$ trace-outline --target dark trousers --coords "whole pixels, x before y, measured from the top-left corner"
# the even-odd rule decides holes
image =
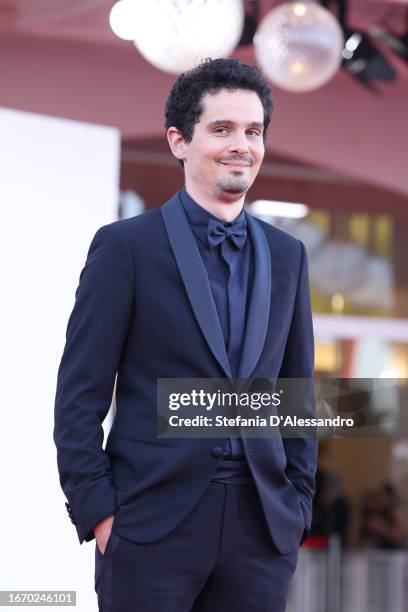
[[[271,540],[254,483],[219,482],[211,481],[206,491],[183,521],[169,534],[152,543],[138,544],[116,535],[113,528],[103,556],[95,544],[95,589],[97,593],[100,612],[233,612],[240,610],[247,612],[284,612],[290,581],[296,567],[298,551],[283,556],[277,551]]]

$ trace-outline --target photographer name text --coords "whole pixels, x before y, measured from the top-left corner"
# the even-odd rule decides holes
[[[267,419],[258,415],[254,417],[243,417],[239,415],[232,417],[227,417],[219,415],[214,418],[212,417],[200,415],[193,417],[181,417],[177,415],[171,415],[168,422],[171,427],[250,427],[256,428],[261,427],[354,427],[354,418],[343,418],[338,416],[331,418],[300,418],[296,416],[282,416],[270,415]]]

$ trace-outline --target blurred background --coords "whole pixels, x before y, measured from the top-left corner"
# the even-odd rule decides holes
[[[392,379],[396,387],[408,377],[408,2],[404,0],[361,0],[283,3],[269,0],[120,0],[0,0],[0,196],[2,216],[1,264],[4,292],[1,321],[3,389],[3,424],[0,433],[2,484],[10,500],[0,512],[4,531],[1,555],[0,589],[76,589],[78,610],[96,610],[96,597],[92,590],[93,544],[77,548],[76,534],[66,515],[57,475],[52,434],[56,375],[65,340],[65,328],[90,241],[99,226],[163,204],[183,183],[183,174],[169,150],[164,131],[164,103],[177,74],[195,65],[202,57],[232,56],[260,66],[272,87],[274,106],[263,167],[247,197],[248,210],[300,238],[308,250],[316,346],[316,376],[326,378],[361,379],[362,402],[370,404],[370,379]],[[401,430],[383,427],[380,435],[350,438],[333,437],[321,441],[312,533],[302,547],[288,608],[289,612],[404,612],[408,598],[407,506],[408,496],[408,441]],[[403,414],[408,407],[396,392],[395,401],[375,408],[383,415]]]

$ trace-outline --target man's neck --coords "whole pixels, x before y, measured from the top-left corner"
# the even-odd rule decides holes
[[[191,185],[187,184],[185,187],[187,192],[194,201],[203,208],[219,219],[225,222],[230,222],[238,217],[244,205],[245,194],[241,195],[238,199],[232,201],[226,193],[225,199],[219,198],[213,195],[207,195],[200,192]]]

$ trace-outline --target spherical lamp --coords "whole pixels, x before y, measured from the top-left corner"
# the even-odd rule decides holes
[[[344,44],[343,33],[337,20],[328,10],[313,2],[292,2],[280,5],[269,12],[261,22],[254,37],[254,44],[257,61],[268,79],[282,89],[293,92],[304,92],[316,89],[329,81],[337,71],[341,63]]]
[[[144,58],[156,67],[166,72],[177,74],[194,67],[203,59],[207,57],[217,58],[230,55],[237,45],[243,28],[244,12],[242,0],[150,0],[136,2],[137,17],[133,17],[135,28],[134,44]]]

